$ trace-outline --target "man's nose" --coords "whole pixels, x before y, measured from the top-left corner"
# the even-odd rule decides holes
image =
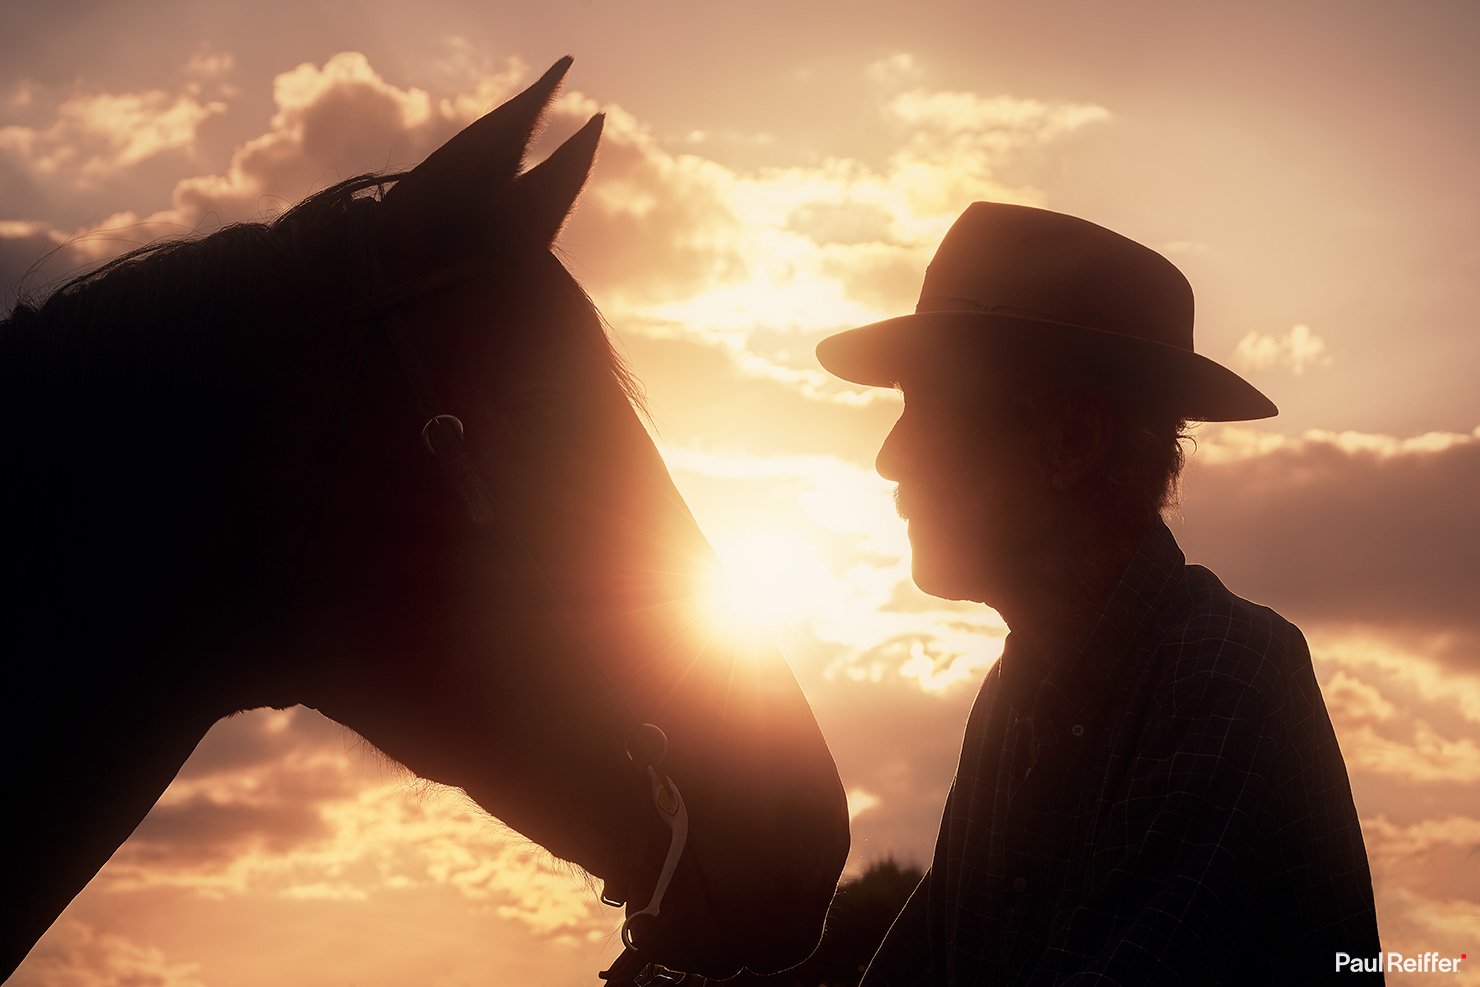
[[[909,451],[904,432],[905,417],[902,415],[895,424],[876,457],[876,470],[883,478],[899,483],[904,477],[907,467]]]

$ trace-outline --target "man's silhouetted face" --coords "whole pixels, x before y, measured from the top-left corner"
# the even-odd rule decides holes
[[[1029,420],[1024,403],[1007,395],[961,398],[928,387],[905,385],[905,409],[878,454],[875,467],[882,476],[898,483],[895,500],[901,517],[909,521],[913,579],[923,591],[947,599],[968,599],[995,605],[1011,590],[1042,536],[1048,513],[1049,488],[1040,432]]]

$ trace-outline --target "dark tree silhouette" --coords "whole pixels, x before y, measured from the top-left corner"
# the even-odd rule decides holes
[[[901,866],[891,857],[872,863],[859,878],[841,883],[829,911],[825,931],[818,949],[805,963],[793,969],[769,976],[759,976],[747,973],[723,982],[725,987],[856,987],[866,967],[891,924],[922,877],[922,871],[913,865]]]

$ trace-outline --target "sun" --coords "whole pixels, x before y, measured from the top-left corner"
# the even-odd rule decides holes
[[[706,576],[700,599],[704,619],[714,633],[730,636],[746,631],[771,630],[780,624],[805,618],[814,607],[818,590],[832,578],[813,546],[793,534],[753,530],[735,534],[714,544],[721,563]]]

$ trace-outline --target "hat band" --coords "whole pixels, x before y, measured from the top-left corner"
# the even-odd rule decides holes
[[[947,296],[922,296],[916,307],[916,314],[947,312],[964,312],[1008,315],[1066,324],[1062,318],[1042,311],[1010,305],[986,305],[972,299]]]

